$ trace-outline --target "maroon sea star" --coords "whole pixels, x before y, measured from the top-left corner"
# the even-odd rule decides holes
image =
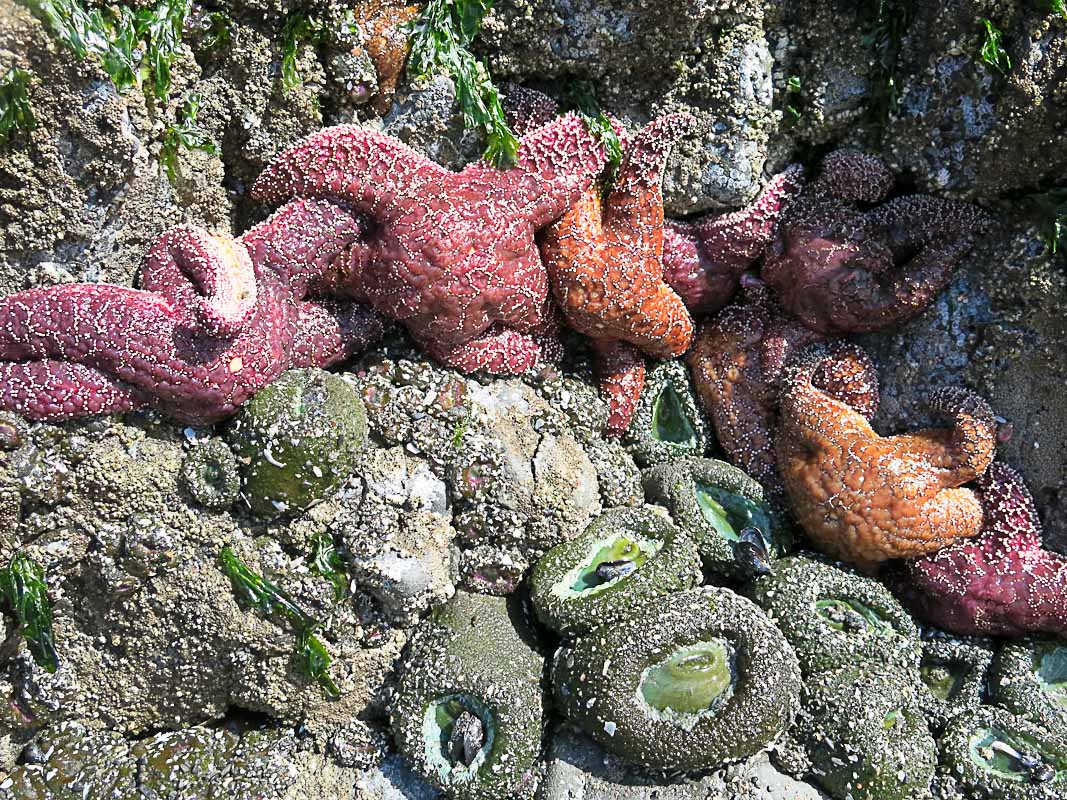
[[[334,296],[359,296],[359,275],[365,263],[361,221],[344,207],[321,201],[294,201],[236,240],[186,226],[162,234],[148,253],[142,271],[143,290],[104,284],[77,284],[28,290],[0,298],[0,407],[37,420],[54,420],[152,406],[181,421],[202,425],[222,419],[287,368],[323,366],[352,356],[380,335],[382,325],[374,313],[355,302],[311,299],[321,292]]]
[[[1040,632],[1067,637],[1067,558],[1043,548],[1040,522],[1031,496],[1017,471],[996,461],[978,481],[985,518],[980,537],[948,547],[931,556],[911,563],[894,583],[905,604],[926,621],[953,633],[1014,636]]]
[[[723,309],[703,325],[687,357],[701,404],[714,425],[719,442],[732,463],[762,483],[771,494],[781,498],[784,489],[778,476],[774,444],[783,371],[793,355],[809,345],[825,339],[781,312],[764,283],[749,274],[742,277],[742,300]],[[829,350],[812,379],[816,386],[870,419],[878,407],[877,372],[864,351],[856,345],[837,343]]]
[[[345,199],[377,223],[367,238],[370,264],[362,280],[370,304],[383,315],[402,321],[416,341],[439,360],[467,372],[478,368],[497,373],[520,373],[533,366],[544,353],[545,337],[552,338],[547,276],[534,242],[534,232],[560,216],[590,186],[606,162],[605,148],[579,117],[567,114],[521,138],[516,166],[502,171],[480,161],[454,174],[392,138],[374,130],[347,125],[322,130],[278,156],[256,181],[252,193],[261,201],[275,203],[296,195]]]
[[[713,314],[727,304],[735,293],[741,276],[762,253],[773,237],[780,216],[802,189],[803,169],[798,165],[791,165],[771,179],[760,195],[747,207],[735,212],[690,222],[668,220],[664,226],[664,279],[677,292],[694,315]]]
[[[824,158],[822,173],[784,214],[775,240],[765,255],[761,275],[774,291],[780,303],[813,330],[824,332],[871,332],[907,321],[922,312],[950,280],[955,265],[971,249],[975,236],[989,224],[985,214],[970,204],[924,195],[901,196],[865,212],[857,204],[882,201],[894,183],[890,169],[877,158],[852,151],[835,151]]]

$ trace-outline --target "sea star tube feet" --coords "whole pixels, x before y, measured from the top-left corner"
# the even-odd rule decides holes
[[[306,297],[311,287],[346,280],[343,271],[362,261],[360,240],[349,235],[359,223],[342,208],[325,208],[323,201],[301,201],[285,208],[237,240],[184,228],[163,236],[149,252],[143,282],[157,292],[103,284],[75,284],[23,291],[0,299],[0,409],[13,410],[35,420],[54,420],[152,406],[180,421],[206,425],[222,419],[286,369],[301,366],[324,366],[354,355],[381,334],[381,322],[373,312],[350,301],[314,300]],[[255,278],[250,290],[242,275],[249,268]],[[294,254],[314,255],[307,263],[292,259]],[[250,311],[243,310],[248,298],[254,299]],[[337,239],[339,227],[349,232]]]
[[[748,274],[742,278],[742,301],[728,306],[703,325],[687,357],[701,404],[715,427],[719,443],[733,463],[762,484],[777,501],[783,498],[783,488],[778,477],[774,443],[783,370],[792,357],[806,346],[825,339],[786,315],[778,308],[764,283]],[[869,358],[859,346],[835,342],[813,373],[813,384],[870,419],[878,406],[877,374]]]
[[[930,398],[935,409],[952,416],[953,427],[924,430],[905,435],[880,437],[862,414],[815,386],[812,377],[828,354],[824,345],[814,345],[797,357],[786,371],[776,446],[778,469],[796,520],[816,544],[827,553],[869,571],[887,559],[922,556],[979,533],[983,518],[981,503],[974,492],[961,486],[986,470],[994,457],[997,425],[986,401],[964,389],[941,389]]]
[[[780,303],[809,327],[823,333],[872,332],[905,322],[920,314],[947,284],[956,266],[990,222],[985,213],[970,204],[924,195],[901,196],[864,212],[857,204],[882,201],[893,184],[888,167],[876,158],[851,151],[839,151],[824,158],[822,174],[785,213],[774,242],[767,251],[760,274],[775,292]]]
[[[691,222],[668,220],[664,226],[664,277],[694,315],[711,314],[726,305],[736,292],[741,276],[763,252],[775,235],[779,217],[802,189],[803,169],[798,165],[791,165],[771,179],[761,193],[750,205],[738,211]]]
[[[1020,475],[1010,467],[997,461],[977,481],[986,520],[979,537],[953,545],[931,556],[909,563],[892,583],[905,604],[921,619],[953,633],[1016,636],[1039,632],[1067,637],[1067,557],[1042,548],[1041,525],[1032,498]]]
[[[401,321],[420,343],[432,342],[434,351],[447,353],[478,338],[494,325],[528,334],[543,325],[549,284],[534,241],[534,232],[560,216],[590,186],[606,162],[605,148],[579,117],[567,114],[522,137],[515,167],[503,171],[481,162],[453,173],[379,131],[347,125],[324,129],[279,155],[257,180],[252,192],[257,199],[274,203],[296,196],[313,196],[345,201],[372,218],[377,227],[366,237],[370,263],[361,280],[369,302],[380,314]],[[481,369],[488,368],[484,359],[475,359]],[[455,358],[452,363],[462,366],[466,358]]]

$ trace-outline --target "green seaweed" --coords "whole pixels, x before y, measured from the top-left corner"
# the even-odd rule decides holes
[[[309,563],[309,569],[314,575],[328,579],[334,587],[334,595],[336,600],[341,600],[347,595],[348,589],[347,563],[344,557],[337,548],[333,538],[329,533],[322,531],[314,538]]]
[[[151,76],[153,95],[161,102],[167,102],[171,82],[170,67],[175,57],[188,7],[188,0],[163,0],[154,6],[135,10],[122,5],[86,10],[78,0],[25,0],[28,6],[44,18],[57,38],[66,45],[81,59],[94,58],[109,76],[119,92],[124,92]]]
[[[302,43],[320,44],[326,37],[329,29],[321,19],[303,8],[295,8],[287,14],[282,25],[280,35],[282,55],[281,74],[283,89],[287,94],[303,84],[297,68],[297,58],[299,47]]]
[[[321,622],[307,614],[287,593],[250,569],[237,555],[231,546],[227,545],[221,550],[219,558],[222,570],[230,580],[233,589],[239,600],[266,615],[277,614],[287,619],[296,629],[297,641],[296,649],[299,660],[308,676],[319,683],[330,697],[338,697],[340,692],[329,674],[331,658],[323,643],[314,635],[316,630],[321,627]]]
[[[492,9],[493,0],[429,0],[418,17],[404,27],[412,44],[407,66],[416,79],[424,80],[439,72],[445,73],[454,81],[459,105],[467,128],[481,127],[487,135],[487,147],[482,157],[501,169],[515,163],[519,140],[507,124],[499,95],[484,64],[473,55],[469,49],[485,15]]]
[[[872,100],[870,106],[871,115],[876,119],[884,122],[900,100],[900,88],[898,78],[898,63],[904,36],[911,22],[912,12],[911,4],[900,0],[876,0],[876,8],[862,38],[863,43],[872,55],[872,74],[871,79]]]
[[[613,181],[614,174],[622,161],[622,147],[618,136],[611,124],[611,120],[600,106],[593,82],[589,80],[574,80],[568,85],[567,98],[568,105],[576,111],[588,128],[604,146],[608,156],[608,170],[605,185],[610,186]]]
[[[13,133],[19,130],[28,131],[36,129],[36,120],[29,102],[27,87],[30,73],[13,66],[0,80],[0,146],[6,145]]]
[[[1067,21],[1067,0],[1051,0],[1048,4],[1050,12],[1059,16],[1063,19]]]
[[[18,552],[12,556],[8,564],[0,573],[0,597],[4,606],[12,612],[18,622],[20,631],[25,638],[29,650],[36,664],[49,673],[55,673],[58,667],[58,660],[52,627],[52,615],[43,568],[28,555]]]
[[[1002,45],[1003,33],[989,18],[981,18],[985,34],[978,56],[980,61],[1004,75],[1012,68],[1010,57]]]
[[[208,13],[203,17],[201,30],[199,34],[199,45],[203,50],[210,51],[218,49],[230,43],[235,21],[225,13],[216,11]]]
[[[796,75],[791,75],[788,79],[786,86],[785,107],[784,105],[785,115],[784,123],[787,127],[791,127],[795,125],[800,121],[802,114],[799,108],[803,101],[802,92],[802,85],[800,77]]]
[[[218,147],[208,133],[197,125],[197,117],[202,99],[198,93],[192,93],[187,98],[182,110],[177,116],[175,123],[168,125],[165,131],[160,156],[160,160],[172,185],[176,184],[179,171],[178,153],[180,148],[200,151],[213,155],[218,155]]]
[[[1056,255],[1067,238],[1067,187],[1052,189],[1046,192],[1031,196],[1031,203],[1040,222],[1041,236],[1051,255]]]

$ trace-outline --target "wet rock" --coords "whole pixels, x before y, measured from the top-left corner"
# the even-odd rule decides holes
[[[769,130],[773,129],[771,55],[762,29],[763,4],[746,0],[718,3],[645,3],[622,0],[606,3],[583,0],[511,0],[497,4],[485,22],[480,39],[494,75],[516,79],[593,79],[602,106],[636,129],[658,113],[689,112],[701,118],[706,134],[678,144],[664,178],[664,198],[669,212],[681,215],[715,207],[740,206],[754,197],[761,185]]]
[[[671,778],[643,773],[606,752],[583,735],[563,726],[554,736],[547,757],[546,773],[537,794],[538,800],[692,800],[728,797],[737,800],[816,800],[825,796],[813,787],[778,772],[770,763],[765,754],[760,754],[738,765],[698,778]]]
[[[1061,178],[1067,168],[1067,146],[1064,142],[1062,122],[1067,103],[1067,31],[1054,13],[1044,7],[1021,4],[994,4],[977,0],[957,0],[937,5],[917,4],[900,54],[900,102],[886,131],[886,145],[897,164],[914,173],[923,188],[977,198],[999,195],[1006,191],[1036,188],[1046,181]],[[1002,34],[1002,45],[1012,66],[1001,65],[1005,74],[978,57],[988,36],[982,20],[987,18]]]

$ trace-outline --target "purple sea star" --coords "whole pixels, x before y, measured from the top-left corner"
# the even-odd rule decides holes
[[[160,236],[147,254],[141,276],[143,290],[104,284],[76,284],[28,290],[0,298],[0,407],[36,420],[55,420],[152,406],[178,420],[199,425],[221,420],[287,368],[333,364],[359,351],[381,334],[381,323],[375,314],[353,300],[317,299],[323,295],[357,297],[366,257],[361,237],[365,225],[353,213],[339,205],[321,201],[293,201],[238,239],[181,226]]]
[[[922,312],[950,280],[956,263],[972,248],[974,239],[989,223],[987,216],[973,205],[926,195],[899,197],[864,212],[858,206],[882,201],[895,182],[890,169],[877,158],[854,151],[840,150],[825,157],[821,176],[809,185],[782,217],[775,240],[765,255],[761,276],[773,288],[780,304],[812,329],[823,333],[870,332],[903,323]]]
[[[773,238],[780,215],[800,192],[802,187],[803,169],[798,165],[791,165],[771,179],[758,197],[747,207],[735,212],[690,222],[668,220],[664,226],[664,279],[677,292],[694,315],[712,314],[727,304],[736,292],[741,276],[763,252]]]
[[[560,216],[590,186],[607,161],[604,147],[578,116],[565,115],[521,138],[516,166],[502,171],[480,161],[456,173],[443,168],[394,139],[377,131],[348,125],[324,129],[278,156],[254,184],[253,195],[264,202],[277,203],[294,196],[315,196],[344,200],[371,217],[376,225],[366,238],[370,259],[362,281],[368,300],[379,313],[402,322],[416,341],[438,360],[465,371],[481,369],[496,373],[522,373],[544,356],[546,341],[553,338],[547,276],[534,241],[534,232]]]
[[[997,461],[977,480],[985,519],[980,537],[948,547],[931,556],[911,563],[893,583],[905,604],[924,620],[953,633],[1016,636],[1039,632],[1067,637],[1067,557],[1043,549],[1040,522],[1031,496],[1017,471]]]

